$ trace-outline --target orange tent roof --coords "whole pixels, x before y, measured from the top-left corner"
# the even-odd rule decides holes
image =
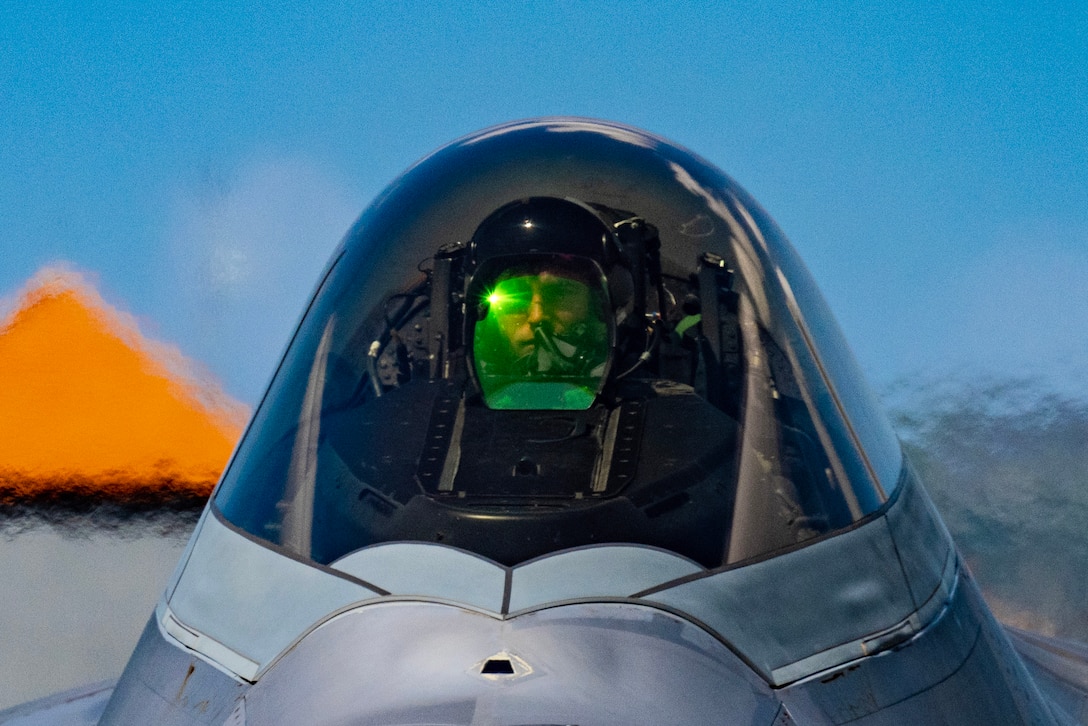
[[[225,464],[248,413],[243,405],[228,398],[215,384],[198,380],[192,373],[193,366],[176,349],[143,339],[134,320],[109,306],[83,278],[71,272],[51,269],[38,273],[21,295],[14,311],[0,327],[0,491],[0,500],[15,501],[38,498],[67,488],[120,501],[132,496],[143,496],[157,489],[181,490],[206,496]]]

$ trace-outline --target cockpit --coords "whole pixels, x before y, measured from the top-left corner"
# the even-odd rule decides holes
[[[850,526],[880,509],[902,473],[898,444],[878,412],[808,275],[776,228],[731,180],[682,150],[652,140],[540,126],[453,144],[420,163],[382,195],[348,234],[317,292],[215,496],[214,505],[226,520],[254,539],[325,566],[370,545],[402,541],[438,543],[511,566],[561,550],[618,543],[660,548],[711,569],[792,548]]]

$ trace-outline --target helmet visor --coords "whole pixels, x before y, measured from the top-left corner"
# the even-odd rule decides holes
[[[519,409],[578,410],[589,409],[602,387],[609,367],[613,335],[604,279],[599,267],[587,258],[551,257],[491,266],[492,275],[485,266],[469,293],[477,311],[472,338],[473,368],[486,405],[493,409]]]

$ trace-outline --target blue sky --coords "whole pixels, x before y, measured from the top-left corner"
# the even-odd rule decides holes
[[[254,404],[331,249],[369,200],[409,164],[450,139],[495,123],[526,116],[572,114],[619,120],[670,138],[711,160],[753,193],[785,230],[814,273],[862,364],[878,388],[906,376],[986,373],[1027,376],[1059,387],[1083,378],[1088,343],[1088,9],[1075,2],[1041,5],[903,2],[893,9],[874,4],[611,3],[558,1],[517,3],[310,3],[307,9],[241,3],[178,3],[173,7],[121,2],[20,4],[6,9],[0,31],[0,296],[11,297],[40,266],[63,262],[90,275],[107,299],[138,317],[145,332],[203,362],[235,396]]]

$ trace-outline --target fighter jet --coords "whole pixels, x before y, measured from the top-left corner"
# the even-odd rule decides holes
[[[413,166],[374,200],[337,249],[264,396],[119,682],[15,713],[10,723],[73,723],[75,705],[83,704],[83,723],[254,726],[313,724],[459,725],[806,724],[1088,724],[1088,649],[1004,629],[992,616],[802,262],[769,216],[734,181],[703,159],[655,135],[614,123],[568,117],[501,124],[453,142]]]

